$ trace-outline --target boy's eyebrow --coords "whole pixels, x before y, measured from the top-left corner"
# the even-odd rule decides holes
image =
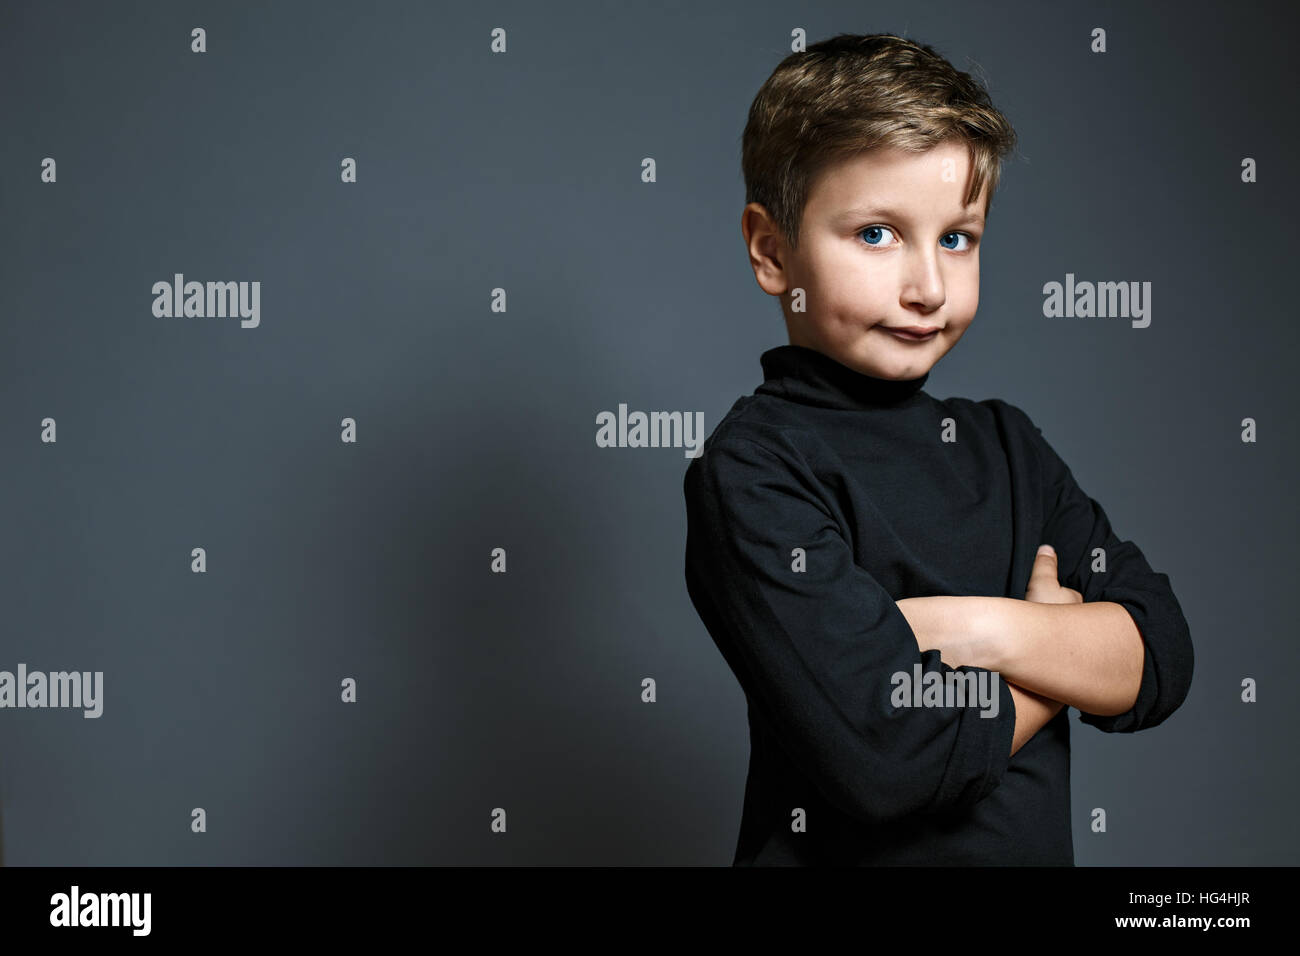
[[[833,222],[837,224],[863,220],[873,217],[888,218],[898,221],[904,221],[908,218],[906,214],[886,207],[857,207],[843,210],[833,217]],[[974,225],[982,227],[985,223],[984,218],[975,213],[969,213],[952,221],[952,225]]]

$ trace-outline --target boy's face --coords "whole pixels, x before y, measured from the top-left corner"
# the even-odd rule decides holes
[[[972,321],[979,301],[979,246],[988,189],[972,206],[962,206],[971,163],[966,145],[954,141],[919,154],[891,148],[861,153],[824,170],[813,182],[800,226],[800,247],[792,252],[761,205],[750,203],[741,224],[757,280],[768,294],[781,295],[791,343],[813,348],[858,371],[881,378],[910,379],[923,375],[955,344]],[[791,312],[791,289],[804,289],[806,312]],[[907,337],[889,330],[911,327],[934,329],[926,338]]]

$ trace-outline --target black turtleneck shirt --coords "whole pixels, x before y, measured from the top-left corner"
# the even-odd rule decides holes
[[[997,596],[1024,600],[1037,547],[1046,542],[1057,550],[1059,583],[1080,592],[1085,602],[1114,601],[1130,611],[1145,644],[1140,694],[1131,710],[1116,716],[1079,715],[1082,722],[1107,732],[1131,732],[1158,725],[1183,702],[1192,678],[1193,654],[1187,622],[1164,574],[1154,572],[1134,543],[1116,537],[1102,508],[1086,495],[1025,412],[1001,400],[936,399],[921,389],[929,375],[904,381],[868,377],[813,349],[785,344],[761,355],[764,383],[735,403],[686,470],[684,485],[688,523],[685,572],[689,596],[747,698],[751,754],[734,865],[803,864],[860,865],[1073,865],[1070,807],[1068,707],[1011,755],[1016,709],[1007,684],[991,672],[981,672],[999,696],[998,710],[976,706],[900,707],[891,697],[896,673],[952,673],[935,649],[923,653],[896,600],[937,595]]]

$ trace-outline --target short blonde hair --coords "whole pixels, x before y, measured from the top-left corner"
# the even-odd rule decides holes
[[[804,207],[815,176],[832,162],[875,147],[893,147],[920,152],[954,139],[967,143],[972,157],[972,176],[966,204],[976,201],[987,182],[989,201],[998,186],[1002,157],[1014,149],[1016,138],[1011,124],[992,104],[985,88],[968,74],[958,71],[931,47],[891,34],[861,35],[841,34],[786,57],[766,80],[754,98],[742,138],[742,163],[747,203],[758,202],[768,210],[792,248],[796,247]]]

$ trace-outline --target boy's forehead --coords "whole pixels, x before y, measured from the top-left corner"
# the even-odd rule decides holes
[[[808,197],[808,206],[836,219],[873,214],[900,214],[979,215],[982,196],[969,206],[963,204],[968,191],[971,162],[968,151],[961,146],[942,146],[918,152],[890,148],[864,151],[827,165],[812,182]]]

